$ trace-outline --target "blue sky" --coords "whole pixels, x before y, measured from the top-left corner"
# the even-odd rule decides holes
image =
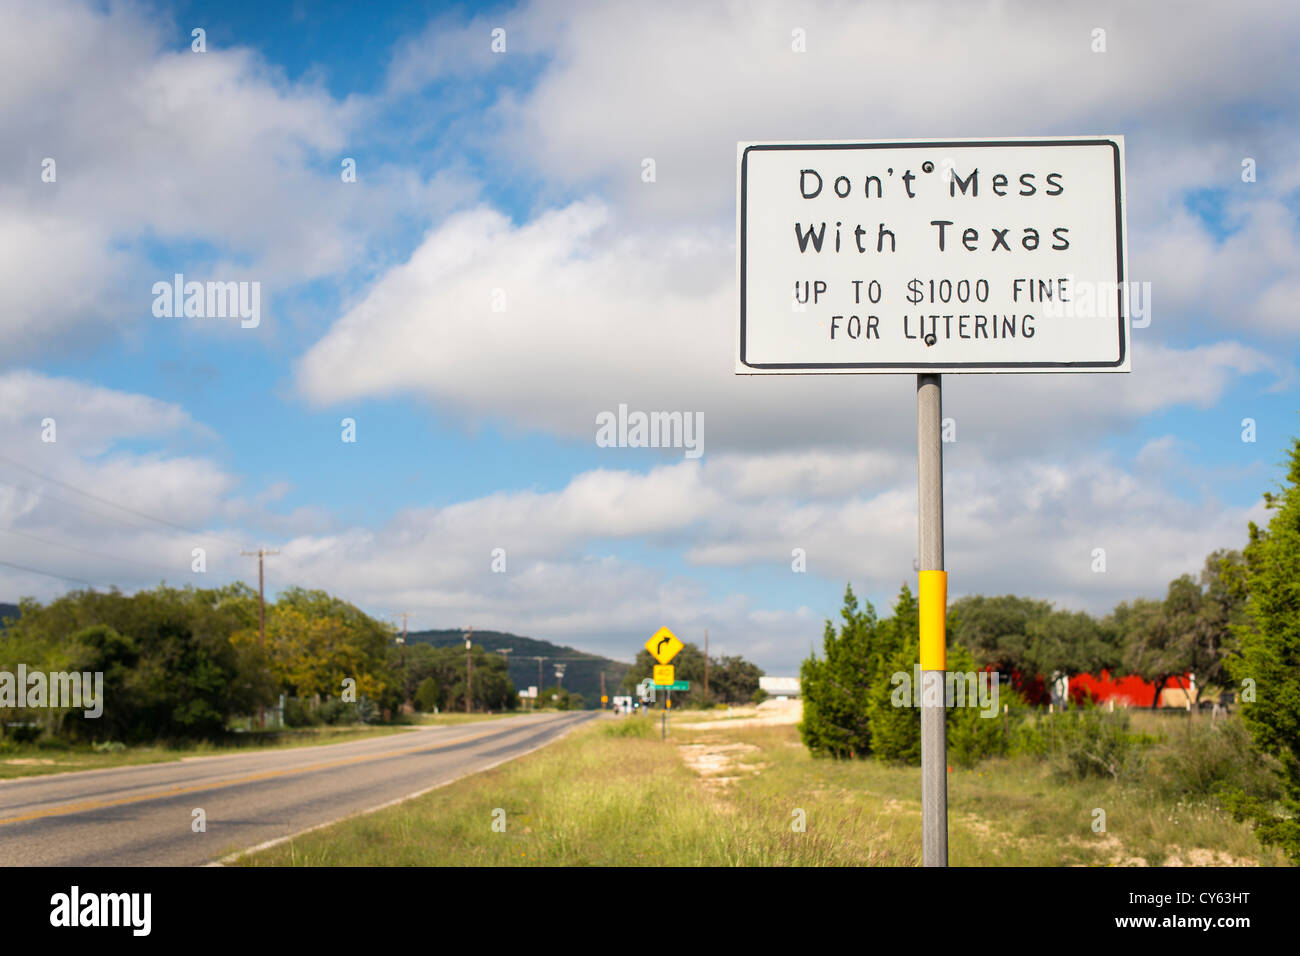
[[[906,376],[741,379],[733,375],[736,140],[1120,133],[1126,137],[1130,274],[1153,285],[1152,325],[1135,331],[1130,376],[950,376],[944,397],[960,437],[946,449],[950,592],[1025,593],[1101,613],[1126,596],[1155,595],[1217,547],[1239,546],[1299,422],[1296,379],[1300,172],[1294,50],[1300,17],[1285,5],[1261,3],[1233,18],[1092,5],[823,5],[373,4],[7,4],[0,33],[9,38],[0,227],[10,308],[0,320],[1,559],[47,573],[0,568],[0,600],[59,595],[73,576],[132,589],[157,582],[213,584],[256,573],[236,547],[279,546],[267,582],[325,587],[384,617],[409,612],[412,626],[507,629],[625,658],[660,624],[781,673],[793,672],[848,582],[880,607],[913,575],[915,486],[913,385]],[[262,323],[153,317],[151,285],[176,273],[261,283]],[[594,416],[619,405],[704,413],[706,453],[597,447]],[[1094,546],[1111,555],[1106,575],[1089,568]],[[204,577],[191,571],[193,547],[207,550]],[[659,165],[653,186],[639,178],[645,156]],[[341,442],[342,419],[356,420],[357,442]],[[793,548],[807,552],[807,573],[791,571]],[[57,181],[41,181],[43,158],[57,160]],[[44,418],[57,421],[57,442],[41,442]],[[1107,51],[1090,49],[1095,27],[1107,29]],[[206,30],[206,52],[191,50],[192,28]],[[506,572],[489,569],[496,547],[507,552]],[[1254,419],[1257,441],[1242,442],[1242,419]],[[346,158],[356,160],[357,182],[339,176]],[[790,49],[794,29],[806,33],[807,52]],[[490,50],[495,29],[505,30],[505,53]]]

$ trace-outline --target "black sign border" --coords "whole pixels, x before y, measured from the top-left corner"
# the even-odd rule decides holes
[[[901,375],[919,369],[949,370],[1058,369],[1119,369],[1126,360],[1128,345],[1125,332],[1127,320],[1124,297],[1124,238],[1122,176],[1119,144],[1111,138],[1092,139],[994,140],[981,141],[959,140],[915,142],[754,144],[746,147],[742,153],[740,175],[740,228],[739,245],[740,345],[739,362],[747,368],[766,370],[898,369]],[[982,363],[866,362],[838,363],[749,363],[746,358],[747,172],[750,151],[910,149],[921,148],[1040,147],[1044,146],[1108,146],[1112,149],[1115,180],[1115,211],[1117,258],[1119,357],[1115,362],[992,362]]]

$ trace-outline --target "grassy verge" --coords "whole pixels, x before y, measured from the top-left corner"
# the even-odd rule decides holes
[[[676,729],[666,745],[658,740],[658,721],[636,717],[596,722],[533,754],[392,808],[319,830],[241,861],[246,865],[918,865],[920,861],[919,770],[864,761],[838,762],[811,759],[792,726]],[[993,760],[949,775],[950,859],[953,866],[1285,863],[1278,853],[1261,850],[1247,826],[1236,824],[1210,801],[1187,803],[1107,780],[1066,781],[1054,775],[1047,764],[1027,757]],[[1106,812],[1106,832],[1092,831],[1098,807]],[[504,833],[492,827],[504,811]]]
[[[53,750],[49,745],[6,743],[0,751],[0,780],[28,776],[176,761],[189,757],[224,755],[270,749],[284,749],[343,742],[396,733],[404,729],[398,725],[385,726],[300,728],[269,732],[259,731],[236,735],[227,741],[174,747],[163,745],[137,746],[115,751],[95,751],[91,745],[71,745]]]
[[[467,714],[461,713],[419,714],[411,716],[413,723],[423,726],[449,726],[524,715],[524,711],[516,711],[486,714],[482,713]]]

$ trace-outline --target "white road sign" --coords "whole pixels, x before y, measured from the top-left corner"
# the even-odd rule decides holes
[[[740,310],[736,373],[904,373],[1130,371],[1126,276],[1123,138],[1108,136],[1041,139],[777,143],[738,143],[738,255]]]

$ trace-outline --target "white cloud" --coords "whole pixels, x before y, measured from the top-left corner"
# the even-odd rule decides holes
[[[461,213],[431,232],[406,263],[391,270],[301,359],[296,377],[301,391],[317,404],[399,392],[423,395],[474,420],[493,419],[566,437],[594,439],[596,415],[626,402],[630,409],[703,411],[706,423],[706,451],[850,444],[895,452],[914,442],[915,412],[911,380],[904,376],[815,377],[751,380],[731,374],[736,315],[732,252],[718,235],[692,239],[630,233],[607,205],[591,200],[573,203],[518,226],[486,207]],[[1132,375],[950,376],[946,406],[966,434],[997,443],[1010,455],[1074,446],[1087,437],[1131,425],[1143,414],[1179,405],[1212,406],[1237,377],[1288,371],[1286,364],[1232,340],[1179,350],[1147,341],[1136,331]],[[505,293],[506,311],[492,312],[494,289]]]
[[[0,159],[12,174],[0,194],[0,273],[10,304],[0,322],[0,351],[8,360],[121,332],[150,319],[151,283],[177,271],[264,282],[267,297],[295,283],[324,276],[337,278],[365,264],[366,252],[403,215],[430,216],[473,187],[462,177],[450,174],[424,181],[397,167],[361,164],[356,184],[341,182],[340,161],[365,147],[357,135],[368,109],[361,97],[339,102],[310,82],[291,83],[248,47],[191,52],[188,39],[136,6],[42,1],[7,3],[0,10],[0,54],[6,65],[6,81],[0,93]],[[57,180],[42,182],[42,161],[53,158]]]

